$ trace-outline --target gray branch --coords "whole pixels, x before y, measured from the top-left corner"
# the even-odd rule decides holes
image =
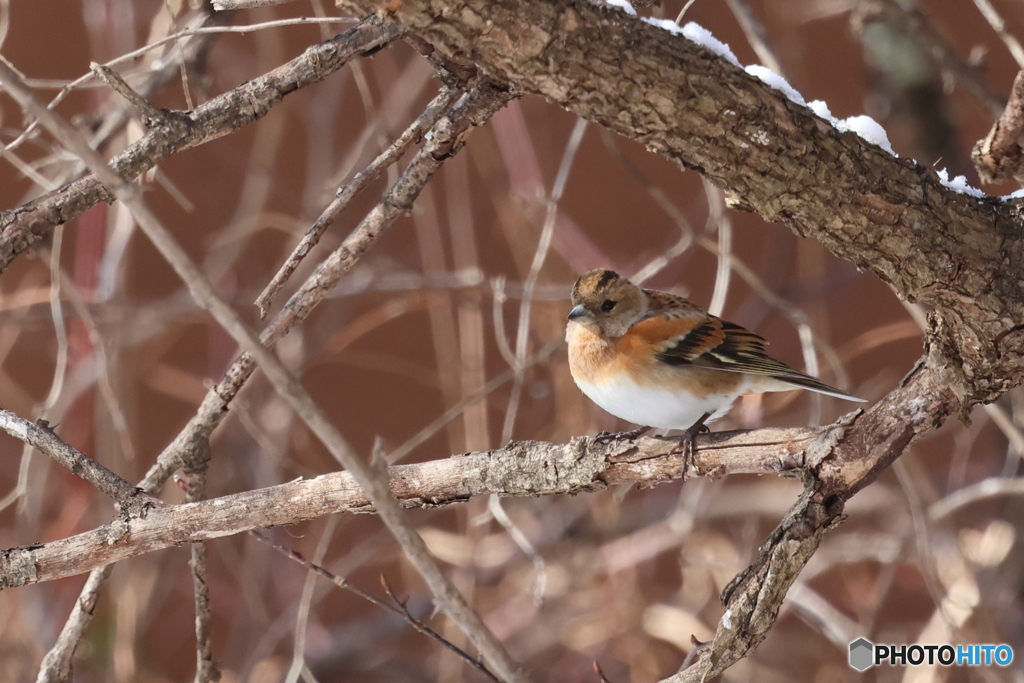
[[[82,574],[143,553],[268,527],[291,524],[339,512],[373,513],[375,508],[349,472],[343,471],[212,499],[153,509],[143,518],[114,521],[90,531],[53,542],[0,551],[0,589]],[[565,444],[528,441],[510,443],[502,449],[453,456],[447,459],[392,467],[388,470],[392,494],[403,507],[437,507],[460,503],[479,495],[526,496],[573,494],[602,490],[611,485],[632,484],[649,487],[681,477],[683,462],[678,438],[644,437],[634,440],[605,440],[581,436]],[[767,429],[706,434],[697,437],[697,454],[685,477],[749,473],[800,476],[806,473],[816,445],[836,428],[815,429]]]
[[[145,508],[163,504],[132,485],[117,474],[60,439],[45,421],[35,422],[22,418],[9,410],[0,410],[0,427],[9,434],[32,446],[92,485],[98,490],[113,499],[121,511],[130,516],[138,516]]]

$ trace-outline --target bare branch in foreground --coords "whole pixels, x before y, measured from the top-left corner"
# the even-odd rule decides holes
[[[305,559],[300,553],[275,542],[266,535],[252,530],[251,535],[293,561],[326,578],[335,585],[351,592],[367,601],[400,617],[417,631],[435,640],[455,653],[458,657],[493,681],[500,682],[482,663],[446,639],[421,621],[412,616],[404,602],[399,600],[393,593],[385,577],[381,576],[381,584],[393,604],[382,600],[350,583],[346,578],[333,573],[316,563]]]
[[[112,498],[124,513],[131,516],[138,516],[148,507],[163,504],[132,485],[117,474],[60,439],[45,420],[41,420],[37,423],[20,417],[11,411],[0,410],[0,428],[45,454],[77,476],[87,481],[101,492]]]
[[[0,589],[81,574],[147,552],[273,526],[292,524],[338,512],[369,513],[376,511],[349,471],[342,471],[217,498],[150,510],[145,518],[115,521],[88,532],[45,544],[11,549],[0,553]],[[568,494],[601,490],[611,485],[630,484],[649,487],[681,477],[683,462],[678,438],[644,436],[633,440],[609,440],[581,436],[564,445],[531,441],[513,442],[500,449],[453,456],[447,459],[388,468],[391,495],[403,508],[436,507],[460,503],[480,495],[529,496]],[[837,431],[834,426],[816,429],[765,429],[699,435],[693,465],[686,477],[748,473],[799,476],[805,471],[813,445]]]
[[[982,179],[986,182],[992,183],[1016,179],[1021,182],[1024,177],[1024,149],[1021,144],[1024,131],[1024,71],[1020,71],[1014,80],[1005,109],[995,122],[984,140],[979,141],[971,152],[972,160]]]
[[[49,683],[55,681],[71,681],[71,662],[76,648],[90,622],[96,608],[100,589],[112,572],[114,565],[108,565],[100,569],[92,572],[87,579],[74,606],[55,643],[45,655],[41,663],[36,683]]]

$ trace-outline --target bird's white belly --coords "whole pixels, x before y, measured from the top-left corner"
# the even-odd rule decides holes
[[[725,395],[712,394],[699,398],[687,393],[658,388],[642,388],[630,379],[625,378],[598,384],[576,381],[579,387],[592,401],[611,414],[638,425],[666,429],[688,429],[707,412],[713,415],[708,422],[724,415],[741,391]]]

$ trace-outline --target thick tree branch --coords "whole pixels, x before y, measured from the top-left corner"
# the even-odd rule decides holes
[[[153,509],[144,518],[115,521],[86,533],[44,544],[11,549],[0,553],[0,589],[52,580],[91,571],[120,560],[161,549],[276,525],[291,524],[337,512],[374,513],[370,500],[347,471],[207,500]],[[389,467],[391,493],[403,507],[438,507],[462,502],[479,495],[532,496],[567,494],[600,490],[610,485],[634,483],[646,488],[680,477],[682,465],[679,438],[644,437],[634,440],[606,440],[579,436],[566,445],[528,441],[511,443],[501,449],[453,456],[449,459]],[[834,431],[832,427],[816,429],[765,429],[748,432],[721,432],[698,436],[698,451],[687,477],[750,473],[801,476],[816,443]]]

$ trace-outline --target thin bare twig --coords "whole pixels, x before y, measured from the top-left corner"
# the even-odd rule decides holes
[[[458,156],[447,165],[445,181],[447,216],[452,246],[454,273],[473,273],[483,278],[473,220],[473,195],[470,188],[469,159],[465,156]],[[479,289],[458,297],[457,316],[459,338],[460,382],[463,398],[474,394],[482,389],[486,383],[486,347],[484,327],[484,295]],[[482,450],[491,444],[487,397],[483,396],[480,401],[466,406],[463,412],[464,449],[469,450]]]
[[[158,122],[166,118],[165,113],[155,107],[145,98],[128,85],[121,75],[107,66],[93,62],[90,66],[91,71],[103,82],[120,95],[129,103],[135,107],[144,117],[144,121]]]
[[[396,162],[435,123],[437,119],[455,100],[459,93],[446,87],[431,102],[419,117],[380,155],[348,183],[337,191],[335,198],[310,227],[276,274],[255,301],[260,311],[261,317],[265,317],[276,295],[305,257],[319,241],[323,233],[349,204],[352,199],[384,170]]]
[[[41,407],[37,419],[48,419],[50,410],[57,404],[63,390],[64,380],[68,362],[68,339],[61,300],[62,274],[60,263],[63,241],[63,227],[59,226],[54,232],[49,261],[50,275],[49,300],[51,320],[52,318],[57,345],[54,371],[47,396]],[[23,495],[28,489],[28,476],[32,450],[32,446],[26,441],[22,449],[18,478],[15,488],[0,500],[0,510],[20,500],[24,503]]]
[[[315,580],[318,572],[312,569],[307,575],[297,610],[294,643],[291,664],[284,680],[285,683],[296,683],[305,665],[305,646],[306,632],[315,586]],[[311,565],[321,566],[329,546],[340,520],[340,516],[334,515],[329,518],[315,551]],[[291,558],[299,562],[301,557],[295,551],[286,554]],[[254,536],[261,540],[269,540],[258,532],[253,532]]]
[[[467,395],[459,402],[451,406],[441,415],[400,446],[392,451],[388,456],[389,463],[397,463],[414,450],[428,440],[441,429],[461,415],[468,407],[478,403],[491,393],[515,377],[516,369],[510,369],[493,378],[476,391]],[[526,364],[527,369],[548,359],[552,353],[563,346],[565,342],[561,339],[554,339],[535,353]]]
[[[501,442],[510,441],[519,406],[526,369],[526,358],[531,327],[530,322],[533,292],[552,243],[558,210],[558,204],[565,190],[571,170],[588,124],[585,119],[578,118],[570,135],[547,202],[546,216],[531,266],[523,287],[523,297],[520,304],[515,351],[514,382],[502,430]],[[533,588],[534,601],[539,604],[543,597],[547,582],[547,569],[543,558],[526,536],[514,523],[504,510],[498,497],[492,496],[489,502],[489,509],[495,520],[501,525],[524,554],[529,557],[535,568],[535,578]]]
[[[456,646],[425,624],[411,615],[403,602],[395,597],[383,576],[381,578],[382,586],[393,603],[388,603],[353,585],[345,578],[327,570],[318,563],[308,561],[299,553],[275,542],[259,531],[250,531],[252,535],[288,558],[304,566],[311,572],[325,577],[335,585],[346,590],[383,609],[401,617],[417,631],[435,640],[452,651],[458,656],[489,678],[495,681],[499,680],[480,662]]]
[[[0,428],[13,436],[34,447],[94,486],[98,490],[113,499],[126,516],[141,514],[144,509],[161,503],[147,495],[107,468],[71,446],[58,437],[44,419],[36,423],[22,418],[10,411],[0,409]]]
[[[261,118],[287,94],[322,80],[339,69],[352,58],[381,47],[403,34],[404,29],[394,24],[371,18],[330,40],[311,47],[301,56],[264,75],[210,100],[189,113],[170,117],[109,162],[116,173],[126,178],[134,178],[175,153],[213,140]],[[101,201],[112,201],[113,196],[95,176],[87,176],[29,202],[14,210],[0,212],[0,271],[4,270],[14,258],[31,246],[54,227],[79,216],[88,208]],[[42,111],[53,112],[43,106]]]
[[[210,603],[207,566],[207,552],[206,543],[192,543],[190,550],[190,568],[192,573],[195,611],[196,655],[197,665],[194,679],[195,683],[209,683],[219,680],[221,673],[213,657],[212,650],[212,611]],[[203,448],[197,449],[183,466],[188,487],[185,500],[187,504],[205,499],[206,477],[210,456],[208,441]]]
[[[623,153],[610,131],[602,127],[599,132],[607,150],[633,179],[645,189],[662,210],[666,212],[676,225],[680,232],[680,236],[677,242],[633,274],[630,279],[638,284],[642,284],[662,270],[674,259],[687,251],[693,243],[694,237],[693,228],[683,212],[666,196],[662,189],[648,179],[646,175]]]
[[[893,470],[906,497],[911,514],[914,531],[913,540],[916,546],[918,565],[923,577],[926,588],[931,596],[937,615],[944,623],[950,634],[957,632],[957,627],[948,607],[944,602],[945,591],[938,573],[937,560],[932,544],[924,504],[915,485],[904,458],[893,464]]]
[[[977,502],[997,497],[1014,496],[1024,496],[1024,479],[1018,478],[1002,478],[992,477],[981,481],[975,484],[959,489],[928,507],[927,513],[930,520],[935,521],[942,520],[957,511]]]
[[[551,246],[557,215],[557,208],[565,189],[574,161],[587,126],[587,120],[580,118],[576,122],[566,145],[552,189],[547,201],[547,210],[545,220],[531,266],[523,288],[523,297],[520,305],[515,350],[515,368],[517,372],[502,431],[502,442],[511,439],[523,383],[523,368],[529,339],[532,292]]]
[[[746,0],[727,0],[727,4],[738,22],[752,48],[763,65],[780,75],[785,75],[780,61],[771,47],[768,43],[765,29],[762,23],[758,21],[753,11]]]
[[[48,683],[71,680],[71,661],[76,648],[93,616],[98,600],[100,589],[109,577],[114,566],[110,564],[91,572],[77,599],[54,645],[48,650],[41,663],[36,683]]]
[[[702,179],[706,197],[708,201],[709,211],[708,222],[716,227],[718,247],[716,276],[712,297],[708,307],[708,312],[719,317],[724,309],[731,279],[732,267],[732,223],[726,211],[723,193],[706,180]]]
[[[503,306],[508,298],[506,294],[506,280],[504,276],[498,276],[490,280],[492,295],[492,321],[494,328],[494,332],[499,352],[514,373],[516,365],[515,355],[509,343],[504,318]]]
[[[118,437],[122,451],[122,457],[127,460],[134,460],[134,448],[132,444],[125,415],[112,383],[107,351],[95,319],[88,308],[79,290],[57,262],[55,274],[60,281],[59,291],[66,291],[73,310],[85,328],[92,350],[93,359],[97,367],[95,375],[100,394],[106,405],[112,425]],[[63,323],[57,328],[58,342],[58,366],[61,362],[61,354],[66,355],[66,350],[61,351],[60,347],[67,344],[66,338],[62,343],[61,337],[63,333]],[[41,417],[45,417],[45,413],[56,404],[59,394],[55,394],[48,398]],[[51,261],[60,260],[55,254],[51,254]],[[55,240],[53,249],[57,250],[59,243]],[[57,228],[55,235],[59,234],[61,230]]]
[[[190,90],[188,76],[188,61],[185,52],[184,46],[180,38],[174,41],[174,45],[177,49],[179,59],[178,64],[183,93],[186,104],[186,108],[190,110],[194,108],[194,104]],[[173,9],[170,5],[169,0],[165,0],[165,8],[170,21],[171,28],[173,33],[177,33],[178,31]]]
[[[982,15],[1004,43],[1018,65],[1022,69],[1024,69],[1024,48],[1014,35],[1007,30],[1005,22],[999,12],[989,0],[974,0],[974,3]]]

